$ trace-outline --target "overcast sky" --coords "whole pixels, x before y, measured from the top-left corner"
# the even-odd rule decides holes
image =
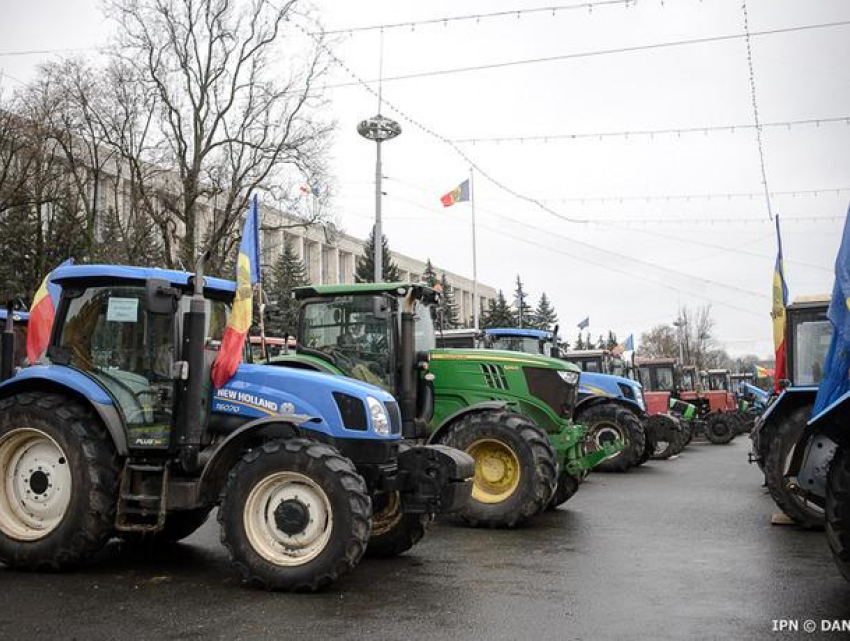
[[[588,137],[542,141],[457,143],[484,171],[511,190],[544,202],[555,214],[512,196],[476,172],[474,181],[478,227],[479,280],[509,293],[519,273],[534,300],[544,290],[557,307],[563,335],[574,341],[577,322],[590,315],[593,335],[612,329],[622,338],[674,319],[678,306],[712,303],[720,340],[732,355],[771,353],[770,288],[776,245],[763,194],[755,131],[741,129],[675,134]],[[438,198],[469,176],[469,164],[454,151],[394,112],[392,106],[448,139],[482,139],[721,127],[754,122],[745,39],[738,39],[572,58],[384,82],[384,114],[401,121],[403,135],[384,146],[385,231],[393,249],[471,276],[470,206],[463,203],[444,210]],[[630,7],[621,4],[427,25],[383,30],[384,78],[743,33],[742,0],[640,0]],[[782,216],[786,272],[791,296],[831,291],[833,264],[850,194],[850,122],[764,128],[765,167],[774,210]],[[850,25],[752,37],[752,47],[759,114],[763,124],[850,117]],[[356,123],[378,111],[377,100],[360,86],[328,88],[331,116],[338,122],[333,151],[337,218],[347,232],[364,237],[372,224],[374,208],[374,146],[356,135]],[[0,0],[0,51],[95,47],[106,42],[110,27],[100,16],[97,0]],[[315,4],[322,25],[329,30],[566,4],[528,0],[429,1],[324,1]],[[850,4],[845,0],[748,0],[751,32],[850,20]],[[371,81],[379,76],[380,30],[370,30],[334,35],[334,53],[362,78]],[[34,68],[50,55],[0,56],[4,90],[32,77]],[[328,84],[350,82],[348,73],[336,68]]]

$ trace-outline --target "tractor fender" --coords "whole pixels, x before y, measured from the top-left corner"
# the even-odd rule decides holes
[[[72,397],[93,409],[103,423],[111,437],[118,456],[126,456],[128,452],[127,437],[122,417],[109,394],[95,381],[78,370],[58,365],[38,365],[24,368],[12,378],[0,384],[0,398],[5,398],[21,392],[38,391],[48,391]]]
[[[847,392],[811,419],[808,423],[805,433],[817,434],[825,436],[845,447],[850,446],[850,427],[847,423],[847,418],[850,414],[850,392]]]
[[[439,443],[442,437],[446,432],[451,424],[461,417],[470,414],[490,410],[504,410],[509,404],[505,401],[484,401],[463,408],[453,413],[444,419],[433,433],[429,436],[428,443]]]
[[[609,403],[614,403],[635,414],[639,420],[644,420],[647,416],[646,412],[635,402],[617,397],[594,395],[585,397],[578,402],[575,408],[574,415],[576,415],[580,412],[594,406]]]
[[[310,435],[309,423],[321,422],[321,419],[303,415],[293,414],[259,418],[245,423],[216,445],[208,455],[206,451],[201,455],[206,461],[198,483],[198,488],[200,503],[207,504],[216,502],[229,472],[247,450],[266,440],[295,438],[301,436]],[[317,440],[324,440],[328,437],[319,431]]]
[[[760,462],[766,455],[766,443],[763,443],[765,433],[774,426],[780,424],[791,414],[804,406],[813,404],[817,393],[817,386],[809,387],[790,387],[782,391],[757,420],[750,434],[752,445],[752,451],[750,455],[750,461]]]

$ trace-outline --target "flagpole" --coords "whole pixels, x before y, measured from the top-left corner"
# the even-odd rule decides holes
[[[472,238],[473,276],[473,290],[472,294],[473,312],[473,323],[475,331],[479,329],[479,310],[477,290],[477,250],[476,237],[475,214],[475,203],[473,183],[473,169],[470,165],[470,172],[469,185],[471,209]]]

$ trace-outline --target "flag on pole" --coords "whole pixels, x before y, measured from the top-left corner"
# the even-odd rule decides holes
[[[586,329],[589,325],[589,317],[586,317],[586,318],[579,323],[578,323],[577,327],[581,330]]]
[[[633,335],[629,335],[624,342],[617,345],[610,352],[614,355],[620,355],[626,352],[630,351],[634,351],[634,342]]]
[[[775,371],[774,370],[755,364],[755,372],[756,378],[767,378],[775,375]]]
[[[842,239],[835,265],[835,281],[831,300],[827,315],[834,328],[830,345],[824,363],[824,376],[820,383],[812,414],[815,416],[844,394],[850,390],[850,209],[848,212]]]
[[[56,311],[61,293],[61,287],[52,281],[55,268],[44,279],[34,297],[30,310],[30,315],[28,323],[26,350],[30,364],[35,364],[45,352],[48,345]],[[59,267],[73,265],[73,259],[67,259]]]
[[[242,358],[245,338],[251,326],[253,306],[252,297],[252,286],[259,281],[259,228],[257,199],[255,195],[251,202],[244,227],[236,264],[236,291],[227,325],[220,348],[213,363],[211,373],[214,386],[220,388],[225,385],[235,373]]]
[[[441,197],[441,201],[444,207],[448,207],[458,202],[464,202],[470,200],[469,180],[467,179],[449,192]]]
[[[778,251],[773,275],[772,292],[773,301],[771,315],[773,322],[773,332],[775,352],[775,391],[780,392],[779,381],[787,378],[786,363],[786,347],[785,342],[786,312],[788,293],[784,272],[781,237],[779,223],[779,216],[777,215],[775,220],[776,224],[777,242]]]

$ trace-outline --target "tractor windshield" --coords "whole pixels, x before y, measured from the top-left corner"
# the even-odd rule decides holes
[[[682,389],[688,391],[695,391],[697,387],[697,383],[695,375],[695,371],[690,369],[686,369],[681,372],[680,384]]]
[[[391,357],[393,338],[390,324],[392,315],[379,313],[374,306],[374,298],[362,296],[348,296],[325,301],[317,301],[306,304],[303,309],[303,325],[301,329],[301,348],[321,354],[332,362],[346,375],[390,390],[394,389],[394,373]]]
[[[714,391],[729,391],[727,382],[726,373],[709,373],[708,378],[708,389]]]
[[[434,320],[435,309],[430,305],[424,305],[420,303],[416,307],[415,326],[415,350],[418,352],[429,352],[436,348],[436,334]]]
[[[500,336],[491,338],[490,345],[491,349],[512,351],[530,354],[539,354],[544,353],[541,342],[537,338],[514,336]]]
[[[640,376],[640,382],[645,389],[652,392],[665,391],[673,391],[674,387],[674,379],[672,367],[653,367],[643,366],[639,368]]]
[[[795,385],[818,385],[822,378],[826,353],[829,347],[832,333],[831,323],[827,320],[810,320],[797,323],[794,328],[793,381]]]

